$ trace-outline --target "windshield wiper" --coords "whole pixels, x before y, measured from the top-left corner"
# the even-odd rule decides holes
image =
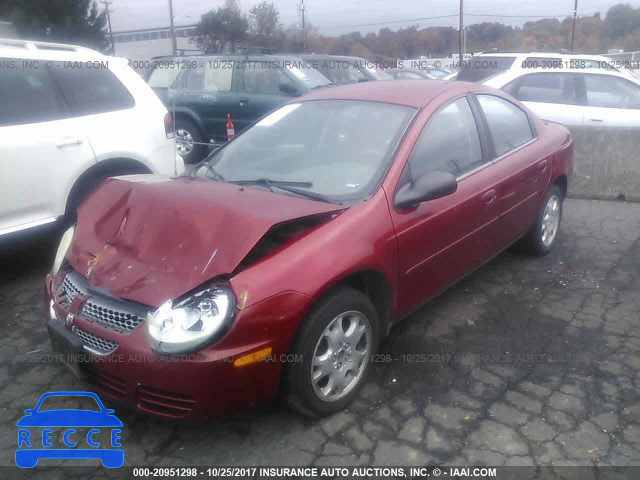
[[[257,178],[259,179],[247,180],[237,180],[228,182],[230,183],[241,185],[263,185],[273,191],[273,187],[305,197],[316,200],[328,203],[333,203],[329,198],[321,194],[314,192],[302,190],[294,187],[304,187],[308,188],[313,186],[313,182],[282,181],[263,178]]]

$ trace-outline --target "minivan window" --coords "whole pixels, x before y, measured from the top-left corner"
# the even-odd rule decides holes
[[[135,106],[135,101],[129,92],[111,71],[105,68],[64,68],[62,63],[58,63],[51,71],[66,101],[74,115],[90,115],[127,109]]]
[[[66,117],[68,113],[64,101],[48,71],[44,69],[24,68],[21,62],[8,59],[0,59],[0,65],[11,64],[13,68],[0,68],[0,83],[2,90],[0,97],[0,126],[27,124],[49,121]]]
[[[497,74],[509,70],[517,57],[493,56],[482,56],[474,57],[468,60],[465,60],[462,67],[457,76],[457,80],[462,81],[478,82]]]
[[[496,157],[500,157],[533,139],[533,135],[528,116],[524,111],[512,103],[496,96],[490,95],[478,95],[477,98],[484,113],[490,132],[493,141]]]

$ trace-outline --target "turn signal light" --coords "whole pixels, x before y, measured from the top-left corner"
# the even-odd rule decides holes
[[[249,365],[257,362],[266,358],[270,355],[272,351],[272,347],[267,347],[242,356],[235,359],[233,363],[235,367],[241,367]]]

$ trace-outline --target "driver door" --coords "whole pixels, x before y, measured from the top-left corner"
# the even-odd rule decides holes
[[[498,182],[495,170],[482,143],[475,117],[467,97],[461,97],[444,105],[432,116],[415,144],[396,191],[405,184],[430,171],[444,171],[452,173],[458,180],[457,191],[445,197],[425,202],[413,208],[402,210],[391,207],[391,214],[398,241],[400,270],[399,289],[399,313],[407,313],[424,301],[438,293],[496,253],[500,247],[496,240],[496,228],[499,215]]]

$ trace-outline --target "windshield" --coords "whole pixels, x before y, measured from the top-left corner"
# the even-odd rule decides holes
[[[210,155],[196,173],[199,176],[240,183],[256,188],[266,188],[278,193],[319,198],[336,203],[361,201],[374,193],[378,188],[387,170],[394,152],[416,110],[410,107],[375,102],[344,100],[318,100],[286,105],[264,118],[224,147]]]

